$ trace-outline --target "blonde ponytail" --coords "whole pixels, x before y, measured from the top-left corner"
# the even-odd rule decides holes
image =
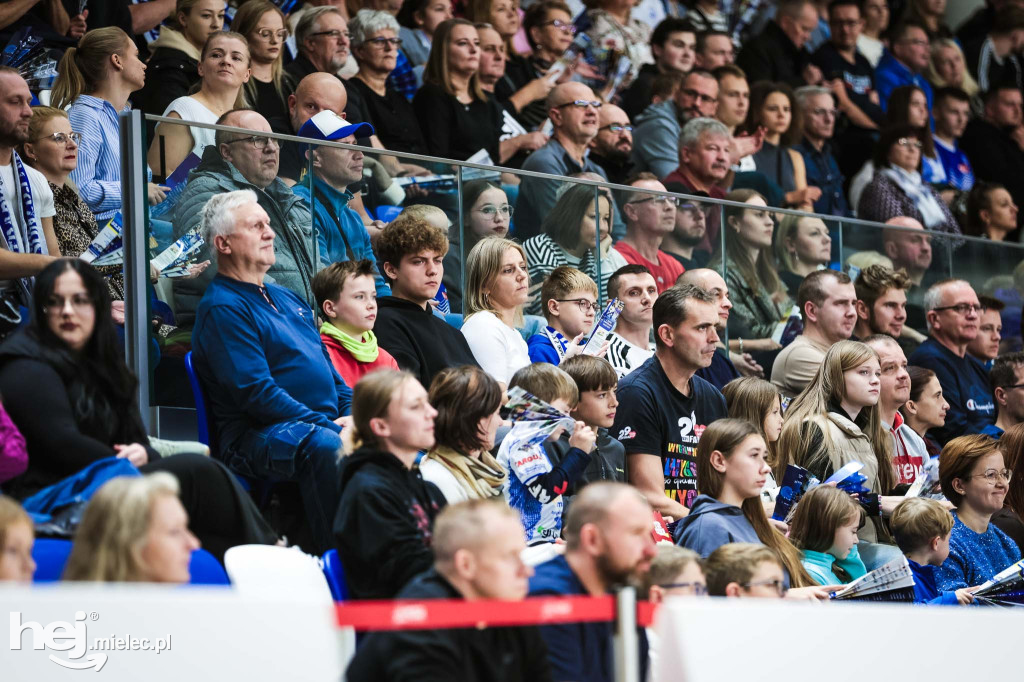
[[[58,75],[54,83],[51,100],[53,106],[60,109],[67,109],[80,95],[95,92],[99,86],[107,77],[107,65],[112,54],[125,55],[130,38],[123,30],[117,27],[105,27],[89,31],[81,38],[77,47],[68,48],[58,66]]]

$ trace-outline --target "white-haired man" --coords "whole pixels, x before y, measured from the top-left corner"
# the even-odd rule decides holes
[[[218,274],[213,278],[198,306],[192,341],[194,364],[206,392],[213,420],[214,454],[234,470],[257,478],[298,481],[314,541],[322,552],[333,545],[332,522],[338,500],[337,465],[342,416],[350,411],[351,391],[335,371],[321,343],[313,313],[306,301],[284,287],[265,282],[266,274],[275,261],[275,235],[268,216],[251,189],[215,195],[203,206],[201,224],[203,237],[217,261]]]

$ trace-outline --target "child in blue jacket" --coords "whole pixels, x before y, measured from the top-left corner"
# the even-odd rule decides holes
[[[935,571],[946,559],[949,553],[949,543],[954,521],[952,514],[938,501],[928,498],[915,497],[906,499],[896,507],[890,519],[890,527],[895,540],[907,559],[915,579],[915,603],[950,605],[973,603],[975,587],[962,588],[955,591],[938,592]]]
[[[867,570],[858,553],[858,532],[864,522],[864,513],[861,507],[847,492],[831,486],[819,486],[806,493],[798,502],[790,527],[790,540],[803,551],[802,565],[819,585],[835,585],[848,583],[866,574]]]

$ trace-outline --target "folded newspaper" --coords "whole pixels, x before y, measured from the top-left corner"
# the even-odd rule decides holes
[[[194,257],[204,242],[198,230],[193,230],[186,233],[157,256],[152,259],[152,264],[163,277],[183,277],[190,275],[189,266],[195,263]],[[123,264],[123,252],[121,214],[117,212],[79,258],[96,266],[118,265]]]
[[[848,584],[842,589],[830,594],[830,599],[837,600],[900,602],[913,602],[915,595],[913,574],[905,557],[900,556]]]
[[[983,584],[974,593],[975,603],[983,605],[990,605],[1010,607],[1017,607],[1024,606],[1024,559],[1008,567]]]

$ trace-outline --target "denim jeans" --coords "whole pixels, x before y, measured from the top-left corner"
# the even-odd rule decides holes
[[[321,552],[333,547],[332,527],[339,497],[338,454],[341,447],[340,435],[332,430],[316,425],[300,422],[285,422],[245,432],[228,452],[227,463],[235,471],[261,479],[295,481],[299,486],[308,522]]]

